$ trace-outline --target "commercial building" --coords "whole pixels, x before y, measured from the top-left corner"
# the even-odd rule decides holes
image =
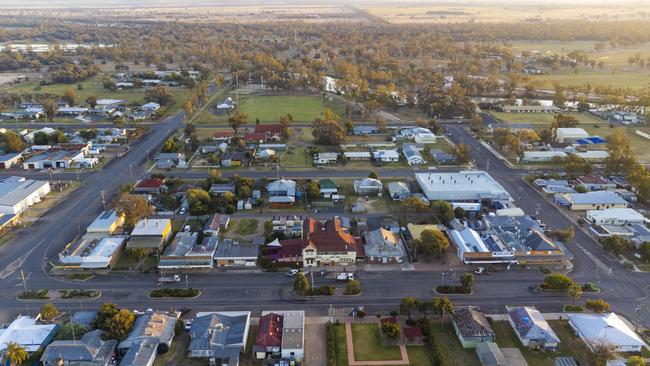
[[[38,318],[34,318],[27,316],[20,315],[10,324],[5,328],[0,329],[0,355],[5,353],[7,346],[10,342],[17,343],[22,347],[30,354],[36,352],[51,342],[59,329],[59,324],[37,324]]]
[[[18,164],[22,158],[22,153],[9,153],[4,155],[0,156],[0,169],[8,169]]]
[[[218,267],[224,267],[237,266],[252,267],[256,266],[257,260],[259,253],[259,246],[251,244],[240,244],[239,242],[228,239],[224,239],[217,247],[213,257]]]
[[[92,167],[98,163],[98,159],[88,157],[91,144],[59,144],[48,149],[23,161],[23,169],[69,169],[75,167]]]
[[[99,330],[94,330],[83,334],[80,339],[74,340],[58,340],[53,342],[46,347],[40,359],[41,363],[45,366],[58,366],[62,365],[71,366],[107,366],[112,365],[113,354],[118,343],[116,340],[102,340],[103,331]]]
[[[569,323],[576,333],[585,343],[592,352],[597,352],[598,348],[604,346],[616,352],[640,352],[642,348],[647,346],[643,340],[615,313],[592,314],[568,313]]]
[[[573,211],[592,210],[598,210],[612,208],[625,208],[629,206],[629,203],[619,195],[612,191],[591,191],[593,192],[579,193],[575,193],[555,194],[555,202]]]
[[[171,345],[175,334],[175,326],[177,318],[173,316],[162,313],[152,312],[137,317],[127,338],[119,343],[118,348],[122,353],[129,350],[133,344],[145,339],[149,339],[153,338],[157,340],[157,352],[162,353],[167,351]]]
[[[146,218],[137,222],[130,236],[127,246],[127,248],[145,248],[159,250],[166,244],[172,232],[171,219],[152,219]]]
[[[555,159],[563,159],[567,157],[567,153],[560,151],[526,151],[523,153],[522,162],[547,162],[551,161]]]
[[[483,200],[502,201],[510,201],[511,198],[508,192],[495,180],[487,173],[483,171],[460,171],[462,172],[426,173],[415,173],[416,179],[426,197],[431,201],[438,200],[466,202],[479,202]]]
[[[556,142],[561,143],[573,143],[577,141],[577,140],[589,138],[589,133],[581,128],[557,128],[556,137]]]
[[[555,350],[560,342],[559,338],[539,311],[535,307],[523,306],[510,307],[506,306],[509,322],[519,339],[523,345],[532,349],[540,348],[547,350]]]
[[[13,176],[11,177],[0,178],[0,213],[5,214],[16,215],[25,211],[31,206],[39,202],[51,191],[49,181],[28,180],[22,177],[17,177]]]
[[[597,190],[612,190],[617,187],[616,183],[610,180],[600,176],[588,175],[590,176],[585,176],[577,178],[576,181],[577,185],[582,185],[590,191]]]
[[[586,220],[593,224],[600,225],[612,225],[623,226],[633,224],[642,224],[650,221],[643,215],[631,208],[608,208],[610,209],[598,210],[588,210],[586,214]]]
[[[103,211],[87,228],[87,233],[95,233],[114,234],[124,223],[124,216],[120,214],[113,210],[114,211]]]
[[[105,269],[112,268],[118,260],[126,239],[124,236],[104,237],[100,234],[88,234],[69,243],[59,255],[59,260],[63,265],[65,269]]]
[[[245,351],[246,347],[250,322],[250,312],[246,311],[234,312],[203,312],[197,313],[196,317],[191,326],[190,333],[191,338],[188,353],[189,358],[207,358],[214,365],[218,358],[223,365],[234,366],[238,366],[240,353]]]
[[[130,346],[126,351],[119,364],[119,366],[153,366],[158,352],[158,339],[153,337],[146,337],[131,342]]]
[[[495,342],[496,336],[484,314],[474,307],[468,306],[467,307],[457,308],[453,310],[453,326],[456,334],[464,348],[475,348],[478,343],[485,342]]]
[[[365,232],[364,235],[365,242],[364,249],[366,261],[370,263],[384,264],[389,263],[403,263],[407,258],[406,250],[400,235],[382,228],[377,229],[377,230]]]
[[[162,270],[167,269],[202,269],[213,268],[214,264],[214,258],[219,238],[215,236],[211,237],[205,236],[201,242],[198,241],[198,233],[179,232],[168,246],[160,257],[158,268]]]

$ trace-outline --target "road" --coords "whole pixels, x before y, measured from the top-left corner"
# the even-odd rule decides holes
[[[401,298],[408,296],[427,298],[435,296],[433,289],[437,284],[449,283],[450,273],[443,282],[442,271],[375,271],[361,267],[358,273],[365,289],[361,296],[305,299],[297,298],[290,293],[291,279],[280,273],[254,273],[234,270],[207,274],[188,274],[189,285],[202,291],[202,295],[196,299],[176,300],[154,300],[147,298],[148,291],[156,287],[156,274],[115,274],[98,276],[85,282],[50,277],[45,270],[45,261],[56,256],[62,247],[88,225],[101,209],[100,199],[102,192],[108,197],[124,184],[146,175],[142,165],[148,153],[158,148],[171,132],[182,126],[183,115],[179,114],[150,127],[151,131],[122,158],[110,162],[103,170],[81,175],[84,185],[31,227],[24,229],[9,243],[0,248],[0,284],[10,291],[0,293],[0,306],[3,318],[8,318],[18,312],[39,308],[43,302],[22,302],[15,299],[22,282],[19,275],[21,268],[27,276],[29,288],[99,288],[103,293],[101,299],[83,302],[84,308],[107,301],[116,302],[122,306],[141,309],[151,307],[163,308],[189,306],[196,310],[221,309],[248,309],[256,311],[271,307],[307,309],[309,314],[322,314],[330,305],[343,306],[365,305],[370,312],[394,310]],[[650,274],[629,272],[602,250],[600,246],[522,180],[525,171],[512,169],[491,153],[467,132],[463,124],[446,124],[447,131],[454,142],[468,144],[478,169],[486,169],[511,193],[517,204],[527,212],[534,213],[552,228],[563,228],[573,224],[576,232],[574,241],[566,245],[575,257],[572,275],[579,282],[598,282],[604,291],[597,295],[584,294],[584,298],[601,297],[630,319],[635,319],[638,299],[649,295]],[[475,304],[490,312],[502,312],[506,304],[534,305],[545,311],[557,311],[570,300],[565,295],[530,294],[526,287],[541,282],[543,275],[535,270],[500,271],[490,276],[477,276],[474,294],[467,296],[450,296],[456,305]],[[292,178],[321,177],[366,177],[368,171],[326,170],[280,172],[281,176]],[[411,177],[414,171],[410,169],[377,169],[380,176]],[[276,176],[278,172],[249,170],[236,173],[258,178]],[[176,177],[204,179],[208,172],[173,172]],[[68,310],[78,309],[83,305],[76,301],[57,301],[57,308]],[[643,323],[650,327],[650,315],[645,309],[639,314]],[[76,179],[75,173],[60,173],[55,176],[63,179]],[[131,166],[135,176],[129,175]]]

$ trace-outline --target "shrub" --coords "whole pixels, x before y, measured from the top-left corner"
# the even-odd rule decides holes
[[[74,289],[76,290],[62,290],[61,293],[61,298],[65,299],[78,298],[93,298],[99,296],[99,291],[93,290],[78,290]]]
[[[397,317],[399,315],[398,311],[394,310],[390,312],[390,315],[393,317]]]
[[[164,288],[160,289],[157,289],[150,292],[150,296],[154,298],[169,297],[194,297],[199,295],[199,290],[192,288],[187,289],[179,288]]]
[[[446,360],[439,345],[436,341],[433,335],[431,327],[431,323],[426,319],[421,319],[418,321],[423,334],[425,337],[425,346],[429,348],[429,354],[432,366],[446,366],[447,364]]]
[[[597,313],[601,313],[606,312],[610,310],[610,305],[602,299],[589,299],[585,301],[585,307],[590,310]]]
[[[351,280],[346,284],[345,293],[347,295],[355,295],[361,293],[361,286],[360,281],[356,280]]]
[[[382,325],[382,332],[387,338],[392,339],[396,339],[400,337],[401,333],[400,327],[398,323],[386,323]]]
[[[582,291],[585,292],[600,292],[600,289],[596,284],[592,283],[587,283],[582,286]]]
[[[304,295],[309,296],[317,296],[321,295],[326,296],[332,296],[336,287],[329,285],[325,285],[320,287],[315,288],[311,288],[311,287],[306,290],[305,289]]]
[[[441,294],[468,294],[471,292],[471,288],[467,288],[461,285],[459,286],[451,286],[446,285],[442,286],[438,286],[436,287],[436,291]]]
[[[49,291],[46,289],[41,289],[37,290],[29,290],[18,295],[18,298],[23,299],[49,299]]]
[[[564,312],[584,312],[585,309],[581,306],[577,305],[564,305]]]

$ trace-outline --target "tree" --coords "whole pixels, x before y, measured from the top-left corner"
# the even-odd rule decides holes
[[[145,91],[145,99],[149,102],[154,102],[159,104],[162,106],[170,105],[173,101],[173,95],[170,88],[166,86],[156,86],[155,88]]]
[[[5,364],[8,361],[9,366],[16,366],[21,364],[29,358],[29,355],[23,346],[15,342],[9,342],[6,346],[4,360]]]
[[[361,293],[361,284],[359,280],[351,280],[347,282],[345,290],[345,293],[349,295],[355,295]]]
[[[106,329],[102,329],[106,332],[106,338],[111,339],[116,339],[120,341],[125,339],[128,335],[132,327],[135,320],[135,314],[131,311],[127,309],[120,309],[118,313],[113,316],[108,322],[108,326]]]
[[[91,95],[87,97],[86,102],[90,107],[90,109],[94,109],[96,107],[97,103],[97,96],[93,95]]]
[[[645,242],[639,247],[639,251],[641,256],[641,260],[645,263],[650,263],[650,242]]]
[[[229,125],[233,130],[236,135],[237,133],[239,128],[243,125],[247,123],[249,116],[247,113],[237,111],[233,111],[232,113],[231,111],[228,121]]]
[[[574,283],[569,289],[569,296],[571,297],[572,301],[572,305],[575,305],[575,301],[579,299],[582,295],[582,288],[580,284]]]
[[[440,200],[432,202],[431,206],[433,214],[437,217],[440,223],[447,224],[454,218],[454,214],[453,207],[449,202]]]
[[[320,196],[320,189],[317,181],[311,181],[306,190],[307,195],[310,200],[318,199]]]
[[[189,210],[192,215],[205,215],[211,213],[214,205],[212,197],[210,193],[200,188],[194,188],[187,191],[187,197],[189,204]]]
[[[644,366],[646,365],[645,358],[641,357],[643,356],[633,355],[628,358],[626,364],[628,366]]]
[[[438,297],[433,299],[433,307],[437,313],[441,314],[441,319],[444,318],[445,313],[446,314],[452,314],[453,312],[453,305],[450,300],[446,297]]]
[[[14,153],[23,151],[26,147],[26,145],[19,136],[15,133],[8,131],[2,135],[2,140],[5,146],[5,152],[10,153]]]
[[[585,307],[590,310],[596,313],[601,313],[610,311],[611,305],[606,302],[602,299],[587,299],[585,302]]]
[[[293,284],[293,288],[296,294],[303,295],[310,288],[309,283],[307,278],[304,273],[301,272],[297,274]]]
[[[457,219],[464,219],[467,215],[465,210],[461,207],[457,207],[453,209],[454,215],[454,217]]]
[[[77,97],[76,92],[72,89],[67,89],[64,93],[63,97],[61,98],[70,106],[74,106]]]
[[[403,298],[400,304],[399,309],[400,314],[404,315],[410,318],[412,314],[412,312],[418,310],[420,301],[412,297],[406,297],[408,298]]]
[[[397,323],[393,323],[387,322],[382,325],[382,332],[388,339],[392,339],[394,340],[399,338],[401,334],[400,325]]]
[[[424,202],[420,199],[416,197],[410,197],[405,199],[400,202],[400,206],[407,212],[411,212],[422,213],[429,211],[429,206]]]
[[[161,152],[166,153],[180,152],[181,148],[175,139],[167,139],[163,144],[161,148]]]
[[[312,127],[312,135],[314,136],[316,143],[324,145],[340,145],[345,138],[346,134],[345,130],[338,121],[334,120],[322,119],[318,118],[314,120]]]
[[[52,122],[58,111],[58,106],[57,102],[53,99],[49,98],[42,101],[42,105],[43,111],[46,116],[46,117],[49,122]]]
[[[287,115],[280,117],[280,124],[282,128],[281,132],[283,139],[287,140],[288,139],[290,134],[289,131],[291,123],[293,120],[293,116],[292,118],[291,114],[287,114]]]
[[[483,121],[481,117],[477,114],[476,113],[472,115],[471,122],[471,130],[478,133],[478,132],[482,131],[483,127]]]
[[[194,113],[194,106],[191,100],[187,100],[183,106],[184,111],[186,116],[188,119],[192,117]]]
[[[112,303],[103,303],[100,307],[99,311],[95,320],[94,325],[95,328],[103,329],[108,327],[108,321],[120,311],[116,304]]]
[[[58,316],[59,312],[57,308],[51,303],[48,303],[42,306],[40,313],[42,321],[43,320],[48,323]]]
[[[615,174],[627,174],[637,167],[635,155],[632,149],[629,138],[622,133],[621,130],[617,129],[612,136],[607,139],[607,150],[609,155],[605,158],[604,162],[606,174],[610,175]]]
[[[581,157],[574,154],[570,154],[565,158],[564,165],[564,169],[567,175],[571,177],[575,177],[583,175],[588,175],[592,173],[593,168],[591,164],[585,159]]]
[[[55,340],[69,340],[78,339],[90,330],[85,326],[70,321],[66,322],[60,327]]]
[[[128,228],[133,228],[138,220],[144,217],[153,215],[154,210],[145,197],[140,195],[132,195],[127,193],[123,193],[114,204],[115,211],[124,216],[125,221],[124,225]]]
[[[614,235],[612,236],[606,237],[601,240],[601,244],[603,247],[603,249],[614,254],[614,255],[618,255],[622,254],[626,251],[632,249],[632,244],[627,240],[623,237],[618,235]]]
[[[469,290],[471,289],[473,285],[474,277],[472,273],[466,272],[467,273],[463,273],[460,277],[461,286],[465,289]]]
[[[371,171],[368,175],[368,178],[374,179],[378,179],[378,175],[375,171]]]
[[[468,145],[464,144],[461,143],[456,146],[453,152],[453,154],[457,162],[462,165],[468,163],[470,160],[470,149]]]
[[[544,279],[544,284],[550,289],[559,290],[563,292],[569,289],[574,285],[574,281],[566,275],[559,273],[553,273],[548,275]]]
[[[439,230],[429,229],[425,229],[421,234],[419,239],[415,239],[411,241],[411,245],[414,246],[416,252],[421,253],[425,255],[429,255],[433,254],[438,255],[442,254],[449,246],[449,242],[446,236]]]

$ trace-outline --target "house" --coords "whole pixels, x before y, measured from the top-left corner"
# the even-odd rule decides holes
[[[572,143],[577,140],[589,138],[590,134],[582,128],[557,128],[556,137],[556,142],[561,143]]]
[[[217,267],[235,267],[239,266],[248,267],[252,267],[256,266],[259,253],[259,246],[254,244],[241,244],[230,239],[224,239],[217,247],[213,257]]]
[[[271,221],[273,226],[272,232],[277,233],[284,233],[285,236],[290,237],[296,237],[302,235],[303,223],[304,222],[302,217],[295,215],[282,215],[280,216],[273,216]]]
[[[591,191],[593,192],[579,193],[573,193],[555,194],[555,202],[573,211],[588,210],[598,210],[612,208],[625,208],[629,206],[628,202],[616,193],[611,191]]]
[[[416,179],[425,195],[430,201],[443,200],[453,202],[481,202],[482,200],[503,201],[510,201],[511,197],[505,189],[485,171],[460,171],[462,172],[426,173],[415,173]]]
[[[233,194],[234,195],[236,190],[236,186],[233,184],[212,184],[210,187],[210,193],[211,193],[217,196],[222,196],[226,194],[227,193]]]
[[[33,205],[41,201],[51,190],[50,186],[48,181],[42,181],[30,180],[20,177],[11,176],[0,178],[0,214],[17,215],[25,211]]]
[[[206,269],[213,268],[214,260],[213,261],[219,237],[204,237],[200,243],[198,239],[198,233],[178,232],[174,238],[164,251],[159,260],[158,267],[161,270],[174,269]]]
[[[617,187],[616,183],[610,180],[600,176],[595,176],[592,175],[588,176],[584,176],[577,179],[576,180],[577,185],[582,185],[590,191],[601,190],[612,190]]]
[[[405,341],[407,345],[424,345],[424,336],[419,326],[406,326],[403,330]]]
[[[185,155],[181,153],[159,153],[154,159],[158,168],[164,169],[169,167],[169,168],[177,166],[181,166],[181,167],[185,165]]]
[[[441,164],[453,164],[457,161],[454,155],[450,153],[444,152],[443,150],[437,149],[433,149],[429,151],[432,157],[436,163]]]
[[[250,312],[246,311],[232,312],[198,312],[192,324],[190,330],[190,343],[188,349],[188,356],[191,358],[208,358],[213,365],[220,359],[221,365],[234,366],[239,366],[239,359],[240,355],[246,348],[250,323]]]
[[[377,161],[389,163],[396,162],[400,161],[399,160],[399,153],[395,150],[387,150],[382,149],[378,150],[374,150],[372,153],[373,159]]]
[[[64,108],[59,108],[57,111],[57,115],[61,115],[78,116],[88,113],[89,109],[84,107],[62,107]]]
[[[511,105],[507,106],[502,107],[503,112],[510,113],[555,113],[560,111],[560,109],[554,106],[538,105]]]
[[[380,195],[383,191],[383,185],[380,180],[372,178],[365,178],[361,180],[354,180],[354,190],[356,194],[363,195]]]
[[[59,168],[68,169],[78,166],[83,167],[91,167],[98,163],[98,159],[94,158],[86,158],[85,155],[89,155],[90,144],[75,144],[65,145],[61,144],[52,147],[42,153],[34,155],[23,162],[23,169],[55,169]]]
[[[175,333],[176,316],[168,315],[164,313],[156,312],[149,312],[137,317],[127,337],[119,343],[118,348],[121,353],[130,349],[133,344],[138,342],[143,339],[149,339],[153,338],[157,340],[157,353],[165,353],[171,346]]]
[[[156,337],[142,337],[130,343],[130,347],[126,351],[119,364],[119,366],[152,366],[154,363],[158,353],[159,341]]]
[[[467,307],[457,308],[453,309],[453,325],[456,335],[464,348],[475,348],[480,342],[495,342],[496,336],[484,314],[474,307],[468,306]]]
[[[394,233],[383,228],[378,228],[380,229],[365,232],[364,237],[365,241],[364,250],[366,261],[369,263],[381,264],[394,263],[404,263],[407,259],[407,254],[402,240],[399,234]]]
[[[58,331],[60,325],[56,324],[49,324],[45,325],[36,323],[40,319],[40,315],[35,318],[28,316],[19,315],[13,322],[4,328],[0,329],[0,353],[4,354],[6,350],[8,343],[13,342],[18,344],[26,350],[29,354],[33,354],[50,343]]]
[[[227,151],[222,153],[220,158],[221,166],[224,167],[242,166],[246,160],[246,153],[239,151]]]
[[[304,325],[305,311],[291,311],[264,311],[261,316],[255,345],[252,347],[257,359],[261,359],[268,355],[274,358],[280,358],[288,361],[304,359]]]
[[[320,194],[325,198],[329,198],[333,196],[338,194],[338,191],[340,187],[332,179],[327,178],[319,180]]]
[[[403,153],[409,165],[419,165],[427,163],[422,156],[420,152],[415,145],[409,144],[404,144],[402,150]]]
[[[524,151],[522,159],[523,162],[547,162],[552,161],[555,159],[564,159],[568,156],[565,152],[561,151]]]
[[[230,222],[230,216],[223,214],[214,213],[216,214],[211,214],[203,227],[203,231],[204,235],[212,236],[216,237],[222,229],[226,230]]]
[[[367,135],[376,134],[380,132],[378,127],[376,126],[367,126],[363,125],[365,126],[354,126],[352,131],[354,136],[360,136]]]
[[[89,233],[68,243],[59,255],[59,260],[63,265],[63,269],[105,269],[112,268],[118,260],[122,250],[126,241],[126,237],[122,236],[108,236],[108,234],[95,234]]]
[[[266,141],[266,134],[261,132],[260,133],[250,132],[249,133],[245,133],[243,139],[248,143],[258,143],[258,144],[263,142]]]
[[[61,365],[74,366],[107,366],[112,365],[113,354],[117,345],[118,341],[114,340],[102,340],[103,331],[98,329],[83,334],[80,339],[74,340],[58,340],[53,342],[46,347],[40,359],[43,366],[57,366]]]
[[[592,162],[597,162],[602,161],[607,158],[609,154],[607,151],[603,150],[588,150],[590,151],[580,152],[573,152],[572,155],[574,155],[582,159]]]
[[[145,179],[138,181],[135,185],[133,190],[135,193],[146,194],[159,194],[162,192],[166,191],[167,187],[164,185],[166,180],[163,178],[148,178],[150,179]]]
[[[278,179],[268,184],[266,188],[269,196],[269,204],[273,207],[292,205],[296,202],[296,182],[292,180],[284,179]]]
[[[256,124],[254,130],[254,134],[263,134],[263,141],[282,141],[282,134],[283,128],[281,124]]]
[[[639,123],[639,118],[637,114],[632,112],[616,111],[611,114],[611,117],[616,121],[621,122],[624,124],[634,124]]]
[[[347,151],[343,153],[343,155],[346,159],[354,161],[354,160],[359,161],[371,160],[371,153],[367,151]]]
[[[561,341],[539,311],[535,307],[523,306],[510,307],[506,306],[509,322],[522,344],[527,347],[534,349],[539,348],[547,350],[555,350]]]
[[[411,193],[409,188],[407,184],[403,182],[388,182],[388,190],[390,198],[395,201],[401,201],[406,199],[410,197]]]
[[[506,359],[498,345],[492,341],[487,341],[483,342],[479,342],[476,346],[475,350],[481,366],[508,366],[509,364]]]
[[[150,102],[141,106],[140,109],[144,111],[150,112],[154,112],[160,109],[160,104],[154,102]]]
[[[22,153],[10,153],[0,156],[0,169],[8,169],[18,164],[20,161],[22,157]]]
[[[255,155],[256,158],[262,160],[268,160],[275,156],[276,154],[274,150],[268,149],[261,149],[257,151]]]
[[[111,211],[104,211],[87,227],[86,231],[89,233],[93,233],[114,234],[124,223],[124,215],[120,214],[117,211],[113,210]]]
[[[217,103],[216,108],[218,110],[231,110],[235,108],[235,103],[232,99],[231,97],[227,97],[227,98]]]
[[[213,134],[213,140],[221,142],[229,142],[231,138],[235,136],[234,131],[227,130],[229,131],[218,131],[214,133]]]
[[[145,218],[137,222],[130,236],[127,246],[127,248],[145,248],[159,250],[166,244],[172,232],[171,219],[153,219]]]
[[[632,224],[643,224],[650,221],[643,215],[631,208],[607,208],[609,209],[597,210],[588,210],[585,217],[588,222],[598,225],[611,225],[624,226]]]
[[[589,349],[593,352],[597,352],[598,348],[604,346],[609,348],[616,352],[640,352],[642,348],[647,346],[637,333],[628,326],[621,317],[614,313],[592,314],[570,313],[568,315],[569,323],[578,336],[583,340]]]
[[[317,165],[323,165],[336,164],[338,159],[338,154],[333,152],[327,152],[323,153],[319,153],[314,155],[314,164]]]

